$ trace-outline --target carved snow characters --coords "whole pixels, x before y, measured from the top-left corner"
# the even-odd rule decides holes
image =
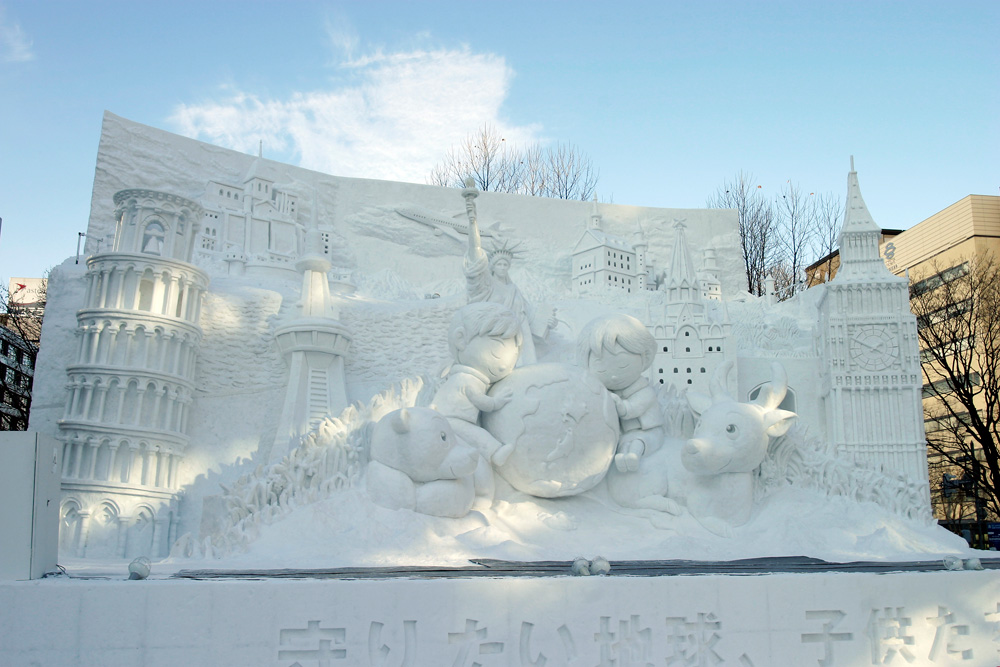
[[[476,492],[474,476],[481,457],[472,447],[458,440],[447,419],[437,412],[426,408],[406,408],[389,413],[376,424],[372,433],[367,479],[367,492],[375,503],[391,509],[410,509],[420,513],[442,517],[459,518],[466,515],[474,503]]]
[[[635,318],[623,313],[594,319],[586,326],[578,338],[577,349],[580,363],[608,389],[615,404],[620,421],[621,432],[613,464],[607,472],[607,487],[612,498],[622,506],[653,509],[673,513],[681,511],[676,503],[665,497],[668,487],[665,467],[660,452],[665,438],[664,421],[655,391],[643,373],[651,365],[656,349],[656,342],[645,326]]]
[[[486,394],[493,384],[506,377],[514,370],[522,341],[521,327],[516,315],[500,304],[489,302],[478,302],[466,305],[456,312],[450,325],[448,337],[449,346],[455,362],[449,370],[446,380],[433,397],[431,407],[444,415],[461,441],[473,447],[483,457],[476,474],[479,495],[491,503],[493,498],[494,480],[491,464],[502,465],[513,451],[513,445],[502,443],[480,425],[481,412],[493,412],[508,404],[514,395],[508,390]]]
[[[732,362],[727,362],[717,369],[711,381],[711,397],[689,391],[687,400],[699,418],[693,435],[680,450],[680,467],[670,470],[670,497],[683,499],[690,513],[711,531],[724,536],[731,535],[731,528],[746,523],[750,516],[753,497],[753,473],[762,462],[767,452],[770,439],[786,434],[796,417],[796,413],[777,409],[787,392],[787,377],[780,363],[772,363],[772,381],[762,388],[756,400],[751,403],[739,403],[727,394],[724,387],[725,379],[732,367]]]

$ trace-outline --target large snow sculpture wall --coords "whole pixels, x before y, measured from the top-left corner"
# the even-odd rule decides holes
[[[30,428],[64,440],[63,550],[78,556],[161,555],[180,535],[207,537],[217,517],[220,490],[263,475],[298,450],[299,437],[318,424],[333,424],[346,402],[366,404],[395,384],[438,375],[451,360],[447,344],[448,323],[467,298],[462,259],[469,246],[468,214],[456,189],[330,176],[190,140],[106,114],[102,131],[87,238],[87,273],[69,261],[53,273]],[[905,310],[905,286],[892,282],[873,248],[855,243],[854,230],[870,235],[871,223],[852,172],[849,191],[853,201],[838,280],[781,303],[745,294],[735,211],[659,209],[480,192],[476,200],[479,227],[490,248],[510,243],[510,278],[550,327],[535,349],[541,363],[572,364],[576,337],[588,322],[601,315],[626,314],[643,322],[656,341],[656,353],[646,374],[677,437],[689,437],[692,417],[681,409],[685,392],[706,389],[716,367],[735,365],[726,388],[739,402],[753,401],[770,380],[774,361],[787,369],[788,390],[780,407],[800,414],[794,440],[765,462],[770,488],[789,483],[799,461],[827,460],[827,448],[841,454],[844,484],[800,466],[811,484],[862,499],[870,488],[902,489],[882,505],[910,508],[913,486],[927,483],[919,432],[919,380],[913,316]],[[870,418],[879,410],[893,412],[895,430]],[[882,344],[900,353],[888,361],[873,358]],[[913,516],[929,516],[924,496]],[[853,273],[855,250],[865,268]]]

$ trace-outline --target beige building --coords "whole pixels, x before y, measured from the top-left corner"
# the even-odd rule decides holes
[[[970,195],[881,244],[881,254],[888,268],[898,275],[907,275],[911,282],[911,293],[915,299],[967,274],[977,258],[989,256],[1000,260],[1000,196]],[[982,520],[992,518],[985,504],[977,499],[967,474],[949,464],[944,456],[929,447],[929,465],[931,472],[932,497],[936,515],[941,522],[956,531],[967,530],[974,536],[983,531]],[[946,442],[954,436],[950,428],[958,419],[944,416],[941,400],[930,385],[949,381],[928,377],[925,371],[925,425],[928,441]],[[955,303],[941,317],[959,317],[967,311]],[[982,382],[976,368],[969,374],[969,381],[974,384]],[[983,412],[985,403],[980,399],[978,412]],[[957,411],[961,415],[969,412],[960,406]]]
[[[932,274],[960,264],[967,259],[989,252],[996,253],[1000,248],[1000,196],[970,195],[899,234],[883,240],[881,248],[887,267],[899,276],[909,271],[912,281],[918,281]]]

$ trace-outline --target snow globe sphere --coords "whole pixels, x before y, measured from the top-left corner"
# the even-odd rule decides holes
[[[493,385],[490,394],[512,391],[513,399],[499,410],[482,414],[483,427],[501,442],[514,445],[513,452],[502,465],[495,466],[496,471],[517,490],[537,497],[552,498],[575,495],[591,489],[603,479],[614,457],[620,430],[619,419],[611,395],[599,381],[580,367],[556,363],[543,363],[516,368],[510,375]]]

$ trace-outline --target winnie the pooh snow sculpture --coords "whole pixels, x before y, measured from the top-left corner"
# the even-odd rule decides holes
[[[447,419],[435,411],[424,408],[408,408],[389,413],[376,424],[372,433],[369,464],[367,472],[367,491],[373,502],[389,509],[410,509],[423,514],[454,518],[464,517],[473,505],[476,493],[474,476],[480,457],[472,447],[458,440]]]

